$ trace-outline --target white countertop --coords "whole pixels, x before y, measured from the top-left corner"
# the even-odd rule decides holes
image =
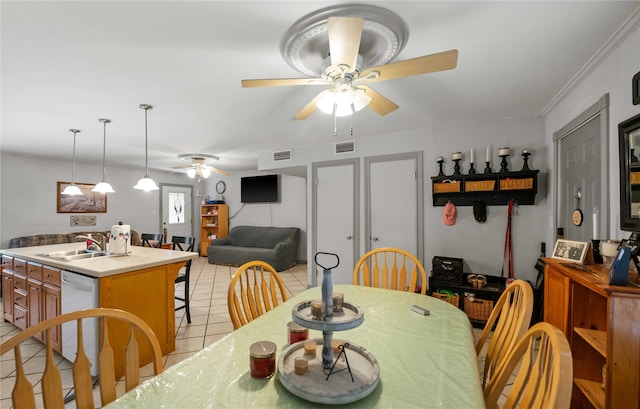
[[[69,261],[64,261],[38,255],[45,253],[60,251],[81,250],[85,248],[85,242],[6,249],[0,249],[0,253],[19,258],[48,265],[98,278],[158,266],[184,261],[198,257],[199,253],[177,251],[144,247],[132,246],[130,255],[124,256],[107,256]]]

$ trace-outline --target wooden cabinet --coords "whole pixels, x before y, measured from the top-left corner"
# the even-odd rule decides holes
[[[60,280],[61,276],[60,269],[34,262],[23,260],[9,256],[3,255],[2,262],[3,269],[2,274],[3,283],[2,290],[4,313],[4,319],[23,329],[34,325],[42,321],[61,314],[61,293]],[[61,327],[55,327],[51,333],[54,350],[62,352]],[[39,334],[34,337],[42,342],[43,334]]]
[[[510,199],[514,199],[521,205],[530,205],[534,204],[537,187],[537,180],[538,170],[526,170],[515,172],[501,172],[486,174],[439,176],[432,177],[432,190],[433,206],[444,206],[448,201],[457,206],[472,206],[475,200],[482,200],[488,205],[507,205]]]
[[[561,328],[569,340],[573,359],[574,386],[572,396],[572,408],[594,408],[601,409],[640,408],[640,334],[637,321],[640,316],[640,287],[632,285],[624,286],[608,286],[608,269],[600,265],[587,265],[585,271],[565,265],[554,259],[544,259],[547,264],[545,271],[544,320]],[[631,281],[638,282],[637,274],[630,272]]]
[[[227,237],[229,232],[228,223],[228,206],[225,204],[214,204],[212,205],[202,205],[201,210],[200,255],[203,256],[207,256],[207,248],[213,239]]]

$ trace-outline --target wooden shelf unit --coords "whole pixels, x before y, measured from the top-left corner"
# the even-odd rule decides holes
[[[206,205],[207,204],[201,206],[201,221],[200,244],[200,256],[207,256],[207,247],[210,245],[213,235],[217,238],[227,237],[229,232],[228,223],[228,206],[225,204],[216,204]]]
[[[521,205],[530,205],[534,204],[537,188],[537,181],[538,169],[513,172],[499,172],[487,174],[439,176],[432,177],[432,188],[433,206],[444,206],[448,201],[457,206],[472,206],[474,201],[480,199],[488,205],[507,205],[510,199],[514,199]]]
[[[609,409],[640,407],[640,337],[637,327],[637,320],[640,315],[640,288],[630,284],[626,286],[608,286],[608,268],[601,265],[586,265],[587,271],[578,270],[559,260],[547,258],[545,271],[544,320],[560,328],[565,334],[570,343],[573,361],[574,388],[572,394],[571,408],[586,408]],[[630,281],[637,283],[638,275],[630,271]]]

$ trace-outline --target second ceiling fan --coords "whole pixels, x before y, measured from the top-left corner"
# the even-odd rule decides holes
[[[241,82],[243,88],[300,85],[331,85],[329,89],[321,92],[296,114],[295,119],[304,120],[318,109],[339,116],[347,116],[367,106],[380,115],[385,115],[398,109],[397,105],[366,84],[370,83],[453,69],[457,66],[458,53],[456,49],[367,68],[363,66],[364,59],[362,55],[361,44],[365,43],[363,32],[366,22],[363,17],[340,16],[329,16],[320,23],[326,24],[329,50],[321,66],[321,78],[246,79]],[[317,32],[318,21],[311,22],[316,25],[312,28],[309,21],[302,21]],[[285,39],[283,43],[283,56],[287,59],[285,52]],[[404,44],[396,47],[394,57]],[[323,10],[319,17],[332,11]],[[369,13],[373,10],[371,6],[365,10]],[[381,31],[375,24],[373,30]],[[378,21],[371,23],[380,25]],[[392,13],[383,9],[387,14]]]

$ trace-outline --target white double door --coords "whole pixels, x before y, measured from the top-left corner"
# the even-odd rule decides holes
[[[422,258],[422,225],[421,152],[399,155],[389,155],[369,158],[365,158],[364,187],[362,193],[360,187],[360,160],[356,159],[318,163],[313,165],[313,214],[314,238],[313,255],[317,252],[336,253],[340,259],[340,265],[332,270],[332,283],[351,283],[355,264],[364,253],[377,247],[395,247],[403,249]],[[312,278],[312,285],[319,285],[322,280],[322,269],[314,265],[311,270],[317,272]],[[364,233],[360,231],[360,221],[363,217]]]

